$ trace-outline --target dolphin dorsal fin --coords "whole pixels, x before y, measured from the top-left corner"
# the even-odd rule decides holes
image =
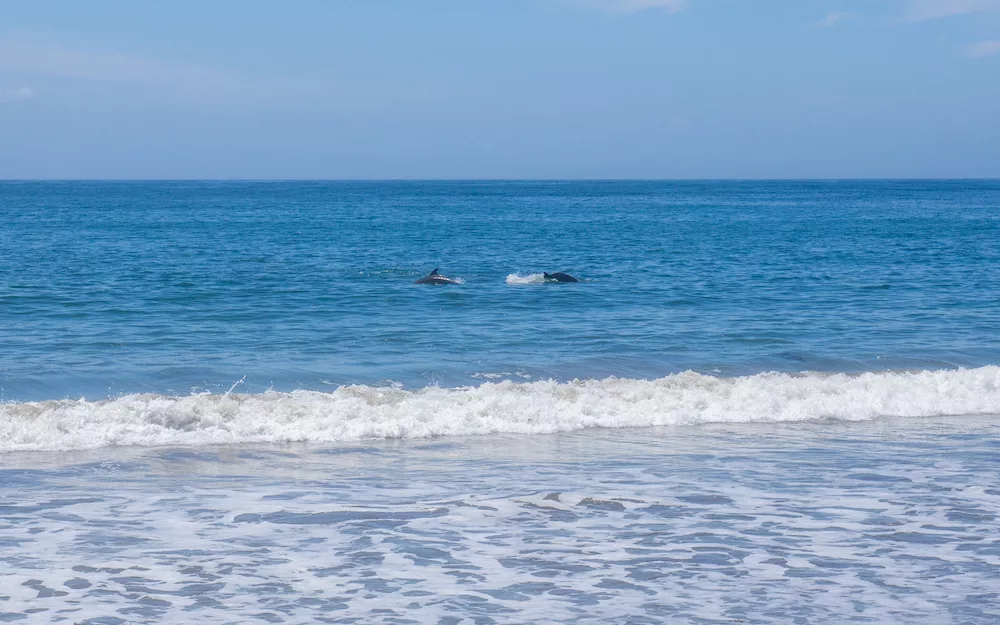
[[[439,268],[436,268],[427,275],[438,275],[438,272]]]
[[[551,278],[551,275],[549,273],[545,272],[543,272],[543,278],[547,279]]]

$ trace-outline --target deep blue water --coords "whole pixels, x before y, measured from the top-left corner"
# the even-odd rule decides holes
[[[727,376],[769,371],[863,371],[968,367],[1000,362],[1000,181],[731,182],[5,182],[0,191],[0,401],[115,396],[131,392],[224,391],[246,376],[240,391],[330,389],[345,383],[462,386],[492,379],[652,378],[689,369]],[[507,284],[505,277],[564,270],[585,280],[578,284]],[[437,266],[464,285],[426,288],[411,283]]]

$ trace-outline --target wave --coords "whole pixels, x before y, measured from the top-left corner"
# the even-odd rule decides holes
[[[861,421],[885,416],[910,417],[1000,413],[1000,366],[988,366],[976,369],[869,373],[858,375],[805,373],[801,374],[768,373],[727,379],[687,371],[651,381],[613,378],[562,383],[553,381],[485,383],[475,387],[453,388],[430,387],[417,390],[357,385],[339,387],[335,392],[306,391],[176,396],[141,394],[100,401],[62,400],[0,404],[0,451],[89,449],[110,446],[206,445],[245,443],[302,442],[331,442],[502,433],[550,433],[591,428],[610,428],[713,423],[790,422],[822,419]]]
[[[538,273],[525,275],[521,275],[517,273],[513,273],[508,275],[507,275],[505,280],[508,285],[537,284],[545,284],[544,273]]]

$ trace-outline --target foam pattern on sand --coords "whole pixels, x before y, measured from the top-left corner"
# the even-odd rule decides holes
[[[598,430],[550,436],[473,437],[443,441],[381,441],[324,447],[124,448],[68,453],[9,455],[0,479],[0,516],[5,538],[0,557],[0,621],[27,623],[206,624],[251,623],[735,623],[826,623],[995,625],[1000,619],[1000,529],[996,425],[986,418],[770,426],[743,425],[637,430]]]

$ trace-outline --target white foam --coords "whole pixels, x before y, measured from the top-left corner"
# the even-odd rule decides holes
[[[485,383],[474,387],[407,390],[392,387],[344,386],[332,392],[299,391],[256,394],[202,394],[178,397],[149,394],[131,395],[103,401],[65,400],[0,404],[0,451],[85,449],[121,445],[195,445],[258,442],[333,442],[359,440],[501,433],[549,433],[599,427],[609,428],[732,422],[779,422],[823,419],[868,420],[883,416],[909,417],[1000,413],[1000,366],[964,370],[868,373],[859,375],[765,373],[747,377],[723,378],[688,372],[649,381],[613,378],[559,383],[554,381]]]
[[[545,284],[544,274],[540,273],[521,275],[517,273],[513,273],[506,276],[506,283],[510,285],[537,284]]]

